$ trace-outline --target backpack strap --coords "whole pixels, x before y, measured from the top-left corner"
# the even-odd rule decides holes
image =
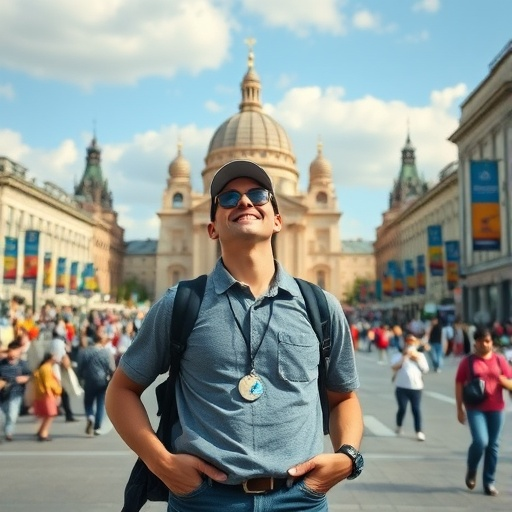
[[[327,368],[327,362],[331,354],[330,320],[327,300],[323,291],[320,287],[312,283],[299,278],[295,278],[304,299],[309,320],[319,341],[320,360],[319,367],[318,383],[320,399],[323,417],[323,429],[326,436],[329,432],[329,406],[327,396],[326,380]]]
[[[178,285],[173,305],[170,332],[170,366],[168,379],[156,388],[158,407],[158,414],[162,417],[158,429],[162,436],[170,432],[172,425],[178,417],[175,395],[175,387],[180,365],[181,358],[186,348],[188,338],[196,322],[206,285],[207,275],[202,275],[193,280],[181,281]],[[168,447],[166,437],[163,442]]]

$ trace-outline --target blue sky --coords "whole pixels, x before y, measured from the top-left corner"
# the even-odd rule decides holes
[[[255,68],[261,80],[264,109],[286,129],[293,146],[301,176],[301,190],[306,190],[309,166],[316,156],[318,139],[322,140],[324,155],[331,163],[342,217],[341,239],[374,239],[400,166],[401,152],[409,128],[421,176],[433,184],[440,170],[458,157],[456,147],[446,140],[458,126],[461,103],[487,75],[490,63],[511,38],[512,2],[508,0],[77,0],[2,0],[0,8],[0,154],[22,164],[38,182],[52,181],[71,193],[84,168],[86,150],[95,128],[102,155],[102,168],[110,186],[126,240],[158,237],[158,217],[169,164],[176,156],[179,139],[183,144],[183,154],[191,164],[193,189],[202,192],[201,173],[210,138],[221,123],[239,110],[241,80],[247,68],[247,37],[255,38]]]

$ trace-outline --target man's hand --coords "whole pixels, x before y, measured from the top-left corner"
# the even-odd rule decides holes
[[[227,479],[227,475],[208,463],[201,459],[192,455],[182,454],[173,454],[169,453],[169,457],[155,468],[154,472],[166,485],[175,495],[185,495],[191,493],[201,485],[204,475],[218,482],[222,482]]]
[[[331,488],[342,480],[348,477],[352,472],[352,461],[347,455],[336,453],[331,454],[321,454],[314,457],[289,469],[288,472],[291,477],[296,478],[301,477],[305,475],[304,482],[309,489],[319,493],[327,493]]]

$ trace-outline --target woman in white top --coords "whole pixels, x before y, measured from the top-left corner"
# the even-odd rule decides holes
[[[418,351],[420,343],[418,339],[410,333],[405,337],[405,346],[403,352],[394,354],[391,360],[391,367],[394,372],[393,380],[396,387],[395,392],[398,408],[396,415],[396,433],[399,435],[403,433],[402,425],[408,402],[410,402],[414,421],[414,425],[417,439],[420,441],[425,441],[425,435],[422,431],[421,400],[423,386],[423,374],[429,372],[429,366],[426,358],[423,353]]]

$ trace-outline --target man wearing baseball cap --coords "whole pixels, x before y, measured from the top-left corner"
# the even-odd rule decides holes
[[[362,413],[355,390],[359,384],[349,326],[338,300],[326,291],[330,319],[331,353],[326,379],[330,410],[330,435],[334,453],[323,453],[323,429],[318,387],[319,342],[306,314],[304,299],[296,282],[274,258],[271,240],[283,227],[271,179],[262,167],[248,160],[235,160],[219,168],[211,183],[211,221],[208,226],[208,236],[220,244],[221,256],[208,278],[199,314],[181,360],[175,395],[180,417],[172,428],[172,453],[167,450],[154,433],[140,399],[141,392],[170,367],[169,330],[176,287],[172,287],[150,310],[133,343],[124,354],[107,392],[107,410],[115,427],[126,442],[169,489],[169,511],[236,511],[241,510],[328,511],[326,492],[341,480],[355,478],[362,470],[363,460],[358,451],[363,431]]]

